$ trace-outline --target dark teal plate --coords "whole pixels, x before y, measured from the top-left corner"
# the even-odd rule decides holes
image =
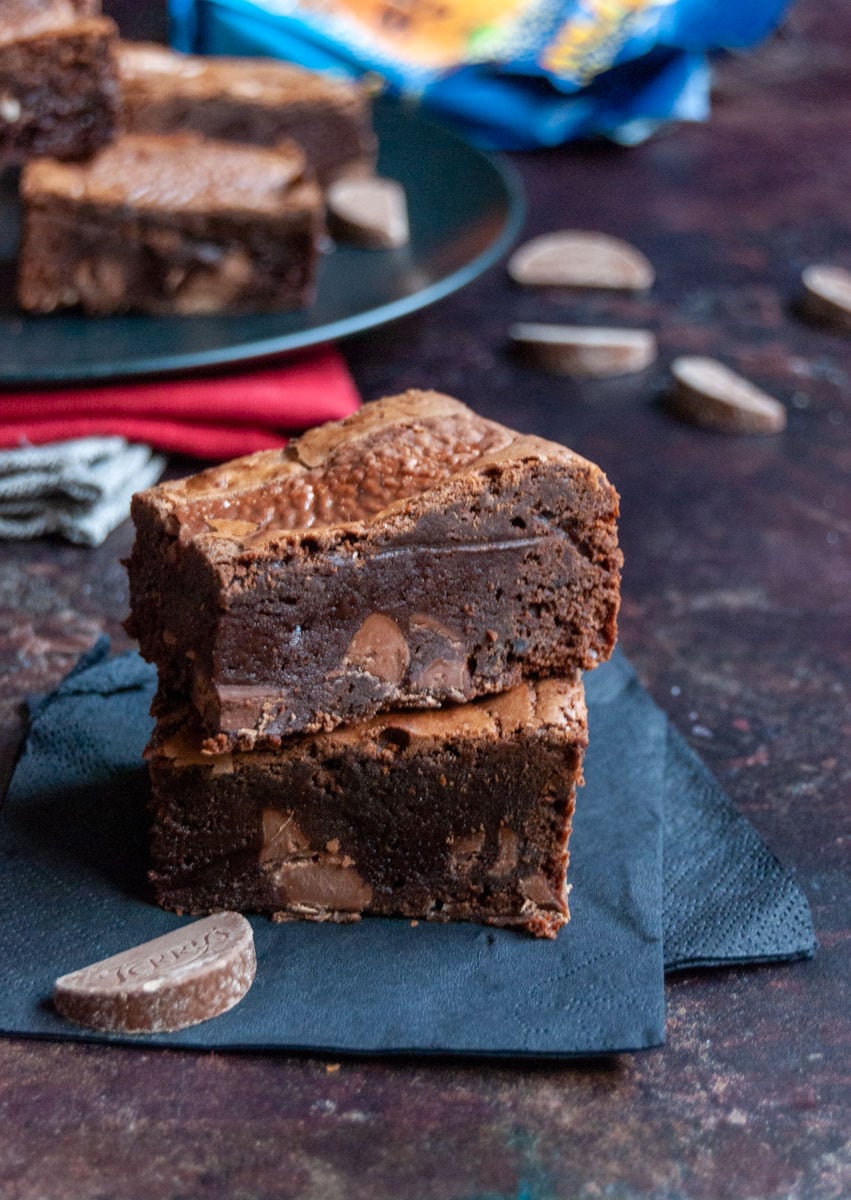
[[[385,101],[376,106],[376,126],[380,142],[379,172],[402,182],[408,194],[411,229],[411,244],[397,251],[369,251],[339,245],[321,262],[317,302],[308,310],[295,313],[231,316],[158,318],[139,316],[92,318],[76,314],[27,317],[14,308],[14,259],[17,230],[16,182],[7,175],[0,188],[0,387],[86,381],[192,369],[250,361],[336,339],[381,324],[424,307],[467,284],[500,257],[516,237],[524,215],[522,190],[515,175],[447,130],[423,119],[414,111]]]

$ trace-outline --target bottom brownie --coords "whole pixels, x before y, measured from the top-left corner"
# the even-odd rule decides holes
[[[200,751],[200,737],[178,717],[159,724],[148,751],[152,783],[152,881],[158,903],[179,912],[202,913],[223,909],[269,912],[277,920],[352,921],[365,914],[444,920],[467,920],[519,928],[551,938],[568,919],[566,873],[568,839],[587,735],[583,686],[579,677],[528,684],[469,704],[436,711],[391,713],[328,733],[290,739],[278,750],[254,750],[210,757]]]

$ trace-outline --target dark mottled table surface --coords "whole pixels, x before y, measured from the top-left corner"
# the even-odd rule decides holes
[[[849,951],[847,837],[851,580],[851,339],[802,324],[792,308],[801,268],[816,260],[851,264],[851,23],[846,0],[801,0],[779,36],[753,56],[728,59],[720,68],[711,123],[678,129],[636,150],[586,147],[515,157],[531,201],[528,234],[566,226],[600,228],[634,241],[654,259],[659,280],[650,297],[576,300],[519,293],[498,266],[464,292],[424,313],[350,342],[345,351],[365,398],[424,383],[454,393],[492,417],[564,441],[601,463],[622,492],[626,570],[621,642],[652,692],[803,885],[812,903],[821,949],[814,961],[793,966],[688,974],[668,982],[668,1046],[643,1055],[568,1066],[345,1061],[339,1067],[313,1058],[151,1052],[9,1040],[0,1042],[0,1196],[16,1198],[304,1197],[313,1200],[484,1200],[612,1197],[616,1200],[823,1200],[851,1195],[847,1072]],[[53,684],[102,629],[124,646],[126,524],[96,551],[45,543],[0,548],[0,725],[6,771],[20,739],[19,697]],[[659,367],[632,379],[578,386],[519,367],[505,352],[505,329],[512,319],[592,317],[654,326],[662,343]],[[677,424],[662,407],[667,361],[678,352],[717,353],[784,400],[790,427],[781,437],[736,440]],[[114,0],[112,8],[130,35],[158,36],[164,25],[159,4]]]

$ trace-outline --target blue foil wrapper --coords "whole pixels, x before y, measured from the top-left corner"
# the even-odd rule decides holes
[[[337,0],[170,0],[172,42],[180,50],[210,54],[263,55],[353,76],[375,73],[395,93],[414,98],[479,144],[490,148],[519,149],[554,145],[579,137],[602,135],[626,144],[639,142],[667,120],[703,120],[709,112],[709,53],[720,49],[748,47],[765,37],[778,21],[789,0],[504,0]]]

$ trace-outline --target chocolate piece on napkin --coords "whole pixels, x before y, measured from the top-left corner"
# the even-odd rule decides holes
[[[241,1001],[257,973],[252,928],[242,913],[219,912],[117,954],[64,975],[56,981],[53,997],[54,1008],[68,1019],[89,1028],[108,1031],[146,1033],[178,1030],[217,1017]]]
[[[668,964],[742,960],[741,929],[748,929],[747,958],[795,958],[813,953],[806,901],[750,827],[717,792],[699,762],[678,743],[621,655],[587,677],[591,742],[574,830],[572,921],[553,943],[464,923],[444,926],[375,919],[346,927],[305,924],[279,925],[253,917],[259,967],[257,982],[239,1008],[204,1026],[145,1039],[145,1044],[206,1048],[291,1048],[385,1054],[401,1052],[557,1056],[611,1052],[657,1045],[664,1039],[662,932]],[[155,686],[154,671],[132,652],[110,660],[105,640],[84,658],[54,694],[33,702],[31,732],[0,818],[0,898],[6,917],[0,961],[0,1031],[17,1034],[130,1041],[141,1039],[92,1034],[61,1021],[47,1004],[54,977],[75,965],[176,928],[180,919],[149,904],[144,886],[146,773],[138,758],[151,725],[146,712]],[[703,906],[708,853],[716,882],[710,906]],[[789,917],[781,934],[773,925],[779,901]],[[726,915],[716,928],[704,919],[716,910]],[[661,840],[663,818],[666,835],[664,883]],[[697,846],[697,873],[689,869]]]

